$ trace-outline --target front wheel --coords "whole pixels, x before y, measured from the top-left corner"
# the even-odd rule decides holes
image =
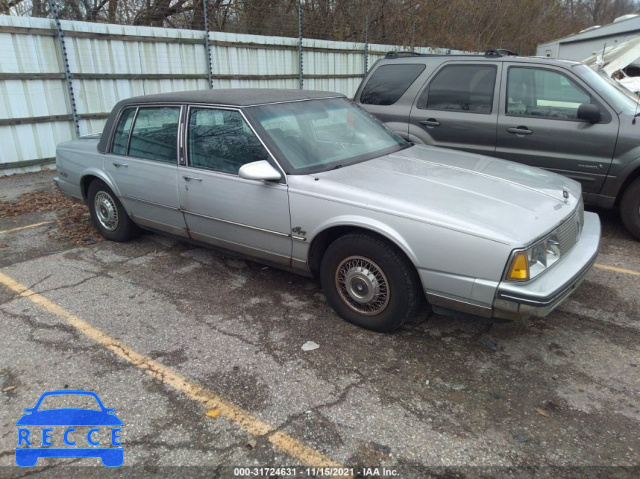
[[[620,206],[620,213],[623,223],[635,238],[640,240],[640,178],[638,178],[626,189],[621,199]]]
[[[116,195],[113,192],[103,181],[96,179],[90,183],[88,191],[88,204],[92,221],[101,234],[108,240],[120,242],[127,241],[138,236],[141,232],[138,226],[130,219]]]
[[[321,284],[329,303],[342,318],[359,326],[381,332],[387,332],[397,329],[409,319],[416,315],[423,301],[423,296],[419,279],[413,266],[398,248],[384,239],[365,233],[356,233],[340,237],[329,246],[322,259],[320,273]]]

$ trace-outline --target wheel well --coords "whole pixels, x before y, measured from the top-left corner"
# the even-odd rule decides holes
[[[93,181],[98,179],[98,177],[91,175],[85,175],[81,180],[81,191],[84,201],[87,202],[88,194],[88,190],[91,183]]]
[[[623,183],[621,187],[614,203],[615,207],[619,207],[621,199],[625,191],[636,179],[640,178],[640,168],[637,168],[629,174]]]
[[[337,239],[347,234],[354,233],[364,233],[381,238],[394,246],[413,265],[412,261],[400,247],[396,243],[385,236],[374,231],[362,227],[343,225],[345,226],[335,226],[327,229],[318,234],[313,240],[310,246],[308,258],[309,258],[309,266],[314,277],[318,278],[322,259],[328,247]]]

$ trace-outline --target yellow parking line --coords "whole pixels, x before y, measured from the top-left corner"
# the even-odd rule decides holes
[[[593,265],[597,268],[612,271],[631,275],[640,276],[640,272],[632,270],[611,266],[600,264]]]
[[[51,221],[46,221],[19,227],[13,228],[12,229],[0,230],[0,234],[2,234],[14,232],[32,228],[57,222],[53,220]]]
[[[111,337],[65,309],[6,275],[0,273],[0,283],[12,291],[38,305],[45,310],[65,320],[78,331],[156,379],[177,390],[208,408],[220,410],[220,415],[224,416],[252,435],[257,436],[265,436],[274,446],[297,460],[302,464],[314,467],[341,467],[340,464],[289,435],[264,422],[238,406],[221,398],[213,392],[192,381],[151,358],[132,349],[120,341]]]

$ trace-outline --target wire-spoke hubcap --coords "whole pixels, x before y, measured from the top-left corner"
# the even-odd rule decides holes
[[[101,191],[96,194],[94,202],[94,206],[97,218],[102,227],[109,231],[114,231],[118,225],[118,211],[114,200],[109,194],[103,191]]]
[[[387,279],[379,266],[366,258],[359,256],[352,256],[343,260],[337,267],[335,277],[335,284],[342,299],[352,310],[365,315],[375,315],[380,313],[387,307],[389,300],[389,288]]]

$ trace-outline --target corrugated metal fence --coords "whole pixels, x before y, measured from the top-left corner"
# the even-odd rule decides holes
[[[215,32],[209,33],[211,73],[207,63],[204,32],[200,31],[65,21],[61,22],[80,135],[101,132],[106,117],[116,101],[137,95],[208,88],[208,74],[212,75],[213,88],[259,87],[270,88],[300,88],[299,39]],[[75,138],[74,113],[65,74],[65,58],[54,19],[9,16],[0,16],[0,175],[32,170],[53,162],[57,143]],[[389,51],[404,48],[398,46],[302,39],[304,89],[337,91],[352,97],[365,72],[365,64],[371,65]],[[428,53],[435,51],[429,48],[415,48],[417,52]]]

